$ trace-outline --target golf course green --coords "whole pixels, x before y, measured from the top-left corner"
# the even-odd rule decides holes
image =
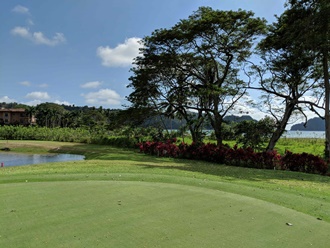
[[[87,160],[0,168],[0,247],[329,247],[330,235],[330,177],[282,171],[249,169],[195,161],[153,157],[141,154],[134,150],[127,150],[105,146],[69,143],[32,141],[0,141],[0,147],[9,147],[11,152],[34,153],[54,152],[84,154]]]

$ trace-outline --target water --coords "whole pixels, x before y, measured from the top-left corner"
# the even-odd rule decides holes
[[[18,154],[0,152],[0,163],[3,163],[4,166],[14,166],[27,165],[54,162],[73,161],[84,160],[84,156],[80,155],[68,154],[41,154],[43,155],[37,154],[30,155],[22,154]]]
[[[282,138],[286,137],[287,138],[316,138],[325,139],[325,132],[323,131],[286,131],[282,136]]]

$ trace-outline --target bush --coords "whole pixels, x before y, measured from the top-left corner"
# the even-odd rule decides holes
[[[31,127],[17,126],[4,126],[0,128],[0,139],[17,140],[36,140],[53,141],[68,142],[87,143],[98,144],[111,145],[119,147],[132,148],[136,147],[137,140],[136,136],[122,135],[111,135],[106,132],[107,131],[101,132],[98,130],[89,130],[85,128],[61,128],[57,127],[55,128],[39,127],[35,126]]]
[[[326,162],[320,158],[320,157],[305,153],[301,154],[294,154],[288,151],[283,157],[275,151],[267,152],[256,152],[251,148],[238,148],[236,144],[233,148],[226,146],[217,146],[214,144],[199,144],[193,143],[190,145],[182,143],[177,146],[174,140],[169,140],[166,142],[143,142],[139,144],[140,151],[146,154],[161,156],[199,160],[221,163],[228,165],[264,169],[278,169],[320,174],[325,175],[328,170],[328,166]]]
[[[320,174],[324,175],[327,173],[328,169],[328,165],[323,159],[318,156],[317,156],[310,154],[305,153],[299,154],[294,154],[290,151],[286,151],[285,155],[282,157],[281,161],[281,165],[282,169],[286,170],[304,172],[309,173]]]
[[[243,145],[244,148],[251,147],[255,150],[262,150],[264,143],[268,141],[271,136],[274,132],[275,126],[275,120],[269,117],[264,117],[266,118],[259,120],[261,121],[243,121],[235,125],[235,136],[237,137],[237,141],[238,143]]]

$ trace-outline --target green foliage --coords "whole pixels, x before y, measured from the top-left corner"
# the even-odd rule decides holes
[[[242,144],[244,148],[250,147],[253,149],[257,150],[261,150],[264,148],[264,144],[269,140],[275,128],[275,121],[269,117],[265,117],[265,118],[261,120],[256,122],[254,121],[243,121],[241,122],[236,124],[234,128],[235,130],[236,139],[238,143],[238,144]]]
[[[0,139],[9,140],[33,140],[50,141],[71,142],[82,143],[97,144],[110,145],[120,147],[127,147],[132,148],[136,147],[136,144],[150,139],[157,140],[164,140],[177,134],[175,132],[166,134],[163,130],[151,127],[143,128],[140,127],[134,128],[128,126],[112,131],[107,131],[104,129],[96,128],[92,129],[88,128],[59,128],[61,127],[52,128],[32,126],[28,127],[20,126],[2,126],[0,129]]]
[[[15,140],[37,140],[52,141],[73,142],[86,143],[90,143],[92,135],[88,130],[81,128],[74,129],[68,128],[58,128],[60,127],[55,128],[39,127],[32,126],[28,127],[18,126],[2,126],[0,129],[0,139]]]
[[[43,104],[39,104],[36,108],[36,112],[37,124],[41,126],[50,127],[56,127],[61,126],[61,119],[64,114],[65,110],[63,106],[53,103],[41,103]]]
[[[313,54],[314,62],[318,66],[319,72],[322,76],[322,82],[319,86],[314,88],[313,91],[319,91],[321,97],[319,97],[323,103],[326,132],[325,152],[325,156],[329,158],[330,150],[330,111],[329,109],[330,103],[329,64],[330,38],[329,40],[330,28],[330,2],[327,0],[288,0],[287,8],[283,15],[286,19],[284,30],[288,30],[287,35],[281,38],[286,41],[288,46],[298,47],[300,50],[307,51],[307,54]],[[310,109],[316,112],[318,111],[320,115],[324,113],[311,105]]]
[[[185,120],[194,142],[201,142],[201,130],[207,117],[215,131],[218,143],[222,141],[221,126],[225,115],[234,107],[236,103],[246,92],[246,82],[239,78],[241,68],[251,54],[251,50],[254,40],[265,31],[265,21],[259,18],[254,18],[252,12],[240,10],[236,11],[224,11],[216,10],[206,7],[201,7],[186,19],[179,22],[171,28],[155,30],[151,36],[144,38],[143,42],[144,46],[141,56],[137,57],[135,61],[136,66],[132,69],[133,75],[130,79],[130,86],[134,90],[127,99],[137,107],[150,107],[171,117],[176,116],[181,119]],[[193,110],[196,114],[194,118],[190,114]]]

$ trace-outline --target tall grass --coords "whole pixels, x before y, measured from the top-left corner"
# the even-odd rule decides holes
[[[284,154],[286,150],[288,150],[295,153],[303,153],[303,152],[323,157],[324,153],[324,144],[325,140],[324,139],[316,138],[286,138],[284,137],[279,140],[276,146],[277,151],[281,154]]]
[[[137,135],[133,135],[129,133],[125,134],[118,132],[118,133],[105,130],[96,130],[84,128],[63,128],[57,127],[53,128],[32,126],[28,127],[22,126],[0,126],[0,140],[30,140],[47,141],[70,142],[92,144],[112,145],[112,146],[133,148],[142,138]]]

